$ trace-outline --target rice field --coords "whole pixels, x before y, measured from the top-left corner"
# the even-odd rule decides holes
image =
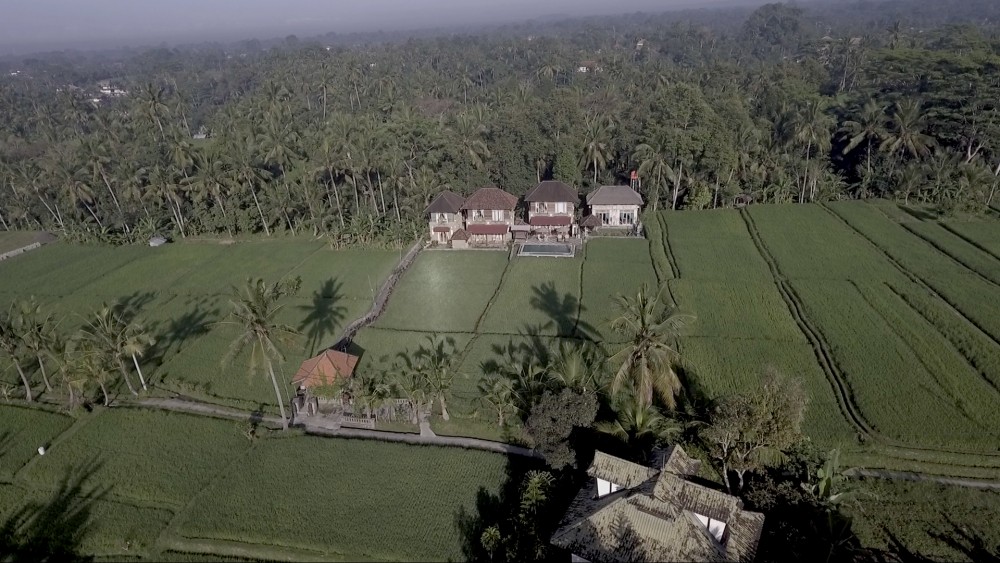
[[[162,560],[181,556],[187,547],[195,551],[216,547],[224,554],[235,545],[250,559],[309,557],[324,560],[461,560],[463,539],[459,518],[478,518],[481,498],[498,493],[510,470],[506,456],[460,449],[421,447],[372,441],[321,438],[264,431],[252,444],[243,436],[235,421],[147,410],[101,409],[82,415],[76,425],[54,424],[51,412],[0,405],[0,422],[18,430],[16,440],[33,444],[43,439],[51,445],[45,456],[4,446],[0,479],[0,523],[31,503],[49,507],[56,517],[43,532],[63,539],[74,538],[79,553],[117,560],[132,558]],[[441,467],[462,468],[458,471],[441,471]]]
[[[63,332],[72,332],[104,304],[124,306],[143,322],[157,342],[145,359],[148,373],[156,386],[212,401],[246,408],[271,407],[274,393],[269,382],[259,373],[249,373],[243,359],[224,367],[220,363],[235,335],[234,328],[220,324],[231,310],[230,294],[249,277],[261,277],[268,281],[299,277],[302,283],[299,295],[287,298],[277,319],[303,333],[292,349],[285,350],[288,362],[278,368],[283,377],[292,375],[302,360],[335,343],[345,325],[366,312],[378,290],[400,258],[398,251],[333,251],[317,240],[282,239],[243,242],[230,245],[207,243],[176,243],[157,248],[88,246],[54,243],[0,264],[0,301],[5,305],[15,299],[32,295],[59,320]],[[0,376],[17,384],[6,371]]]
[[[1000,284],[1000,262],[990,250],[998,232],[995,220],[937,222],[884,202],[841,202],[822,205],[754,205],[741,212],[731,210],[658,214],[651,235],[662,234],[650,253],[674,258],[679,278],[668,280],[671,293],[680,308],[698,316],[680,341],[684,364],[697,392],[709,398],[751,387],[767,365],[802,378],[811,400],[805,427],[816,442],[839,446],[869,466],[921,470],[945,474],[980,474],[983,468],[995,467],[1000,424],[995,405],[1000,403]]]
[[[292,439],[271,439],[256,446],[226,477],[207,489],[183,515],[178,532],[182,537],[292,547],[337,555],[349,559],[457,560],[463,558],[456,520],[460,513],[475,515],[477,494],[497,494],[506,476],[506,461],[503,456],[481,452],[361,441],[304,437]]]

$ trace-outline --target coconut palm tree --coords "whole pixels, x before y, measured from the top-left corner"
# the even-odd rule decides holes
[[[448,421],[450,417],[447,408],[447,398],[451,393],[451,389],[456,373],[452,360],[457,352],[454,339],[442,339],[433,335],[428,337],[426,346],[421,346],[415,354],[420,371],[427,383],[429,389],[431,405],[435,399],[439,401],[443,420]]]
[[[99,343],[86,339],[81,339],[75,344],[72,359],[68,366],[70,373],[75,373],[78,381],[96,383],[101,390],[103,398],[103,405],[110,406],[110,395],[107,387],[114,381],[113,367],[109,364],[107,352],[100,347]]]
[[[799,202],[803,204],[806,200],[806,187],[808,183],[808,172],[814,150],[823,151],[828,149],[830,144],[830,132],[835,122],[832,116],[826,113],[826,104],[819,99],[815,99],[804,102],[794,113],[791,121],[792,132],[792,139],[796,144],[805,146],[805,167],[807,172],[801,183]]]
[[[492,375],[481,380],[478,386],[479,392],[479,402],[498,416],[498,426],[502,428],[510,415],[517,411],[516,401],[512,381],[505,377],[498,375]]]
[[[17,311],[12,320],[24,347],[37,361],[46,391],[51,391],[52,387],[49,381],[45,365],[46,356],[51,357],[53,351],[57,346],[58,338],[55,329],[55,324],[50,316],[42,314],[40,306],[33,297],[19,303],[16,307]]]
[[[841,130],[848,138],[848,143],[841,152],[846,155],[864,145],[866,152],[866,162],[867,178],[871,178],[872,148],[879,145],[888,133],[885,127],[886,117],[884,107],[880,105],[873,99],[869,99],[861,109],[855,120],[848,120],[843,123]]]
[[[934,138],[922,132],[926,121],[921,109],[921,101],[914,99],[910,99],[895,104],[889,122],[889,131],[879,149],[895,155],[904,156],[908,155],[913,158],[922,157],[929,155],[934,144]]]
[[[590,352],[582,346],[565,341],[561,341],[556,351],[551,358],[547,370],[549,378],[561,387],[573,389],[585,393],[594,393],[600,388],[600,362],[596,360]]]
[[[411,420],[412,424],[419,424],[421,414],[426,404],[434,400],[427,380],[421,372],[412,370],[400,370],[395,372],[391,380],[390,385],[395,395],[404,399],[410,404]]]
[[[660,196],[660,189],[664,186],[666,179],[674,176],[674,171],[670,164],[673,160],[673,156],[666,140],[662,135],[637,146],[632,157],[640,164],[638,172],[641,177],[651,178],[651,188],[647,195],[647,199],[652,205],[652,210],[656,212]],[[676,208],[676,194],[673,203]]]
[[[125,327],[122,337],[120,351],[122,355],[130,356],[137,371],[140,382],[143,390],[147,390],[147,384],[137,358],[144,356],[156,342],[155,340],[141,324],[134,322]]]
[[[682,315],[667,307],[663,301],[665,285],[656,293],[651,295],[645,283],[633,300],[621,294],[617,298],[618,316],[611,320],[610,327],[616,333],[626,337],[627,342],[620,351],[608,359],[615,370],[611,386],[612,395],[618,395],[626,388],[634,392],[638,402],[647,407],[652,405],[654,395],[658,396],[671,410],[676,404],[676,395],[681,391],[681,383],[674,367],[679,355],[672,346],[679,330],[693,318],[688,315]]]
[[[593,168],[593,183],[597,185],[599,172],[606,168],[613,155],[613,150],[611,140],[611,133],[614,128],[613,121],[593,118],[595,119],[588,119],[586,132],[579,165],[583,168]]]
[[[679,435],[681,427],[678,423],[666,418],[656,408],[650,408],[646,405],[633,394],[626,392],[615,399],[613,406],[616,416],[615,420],[596,423],[596,428],[600,432],[615,436],[627,444],[642,450],[659,443],[664,442]]]
[[[25,390],[26,401],[30,402],[34,400],[31,389],[31,383],[21,364],[21,358],[23,351],[23,341],[17,331],[16,325],[13,321],[9,312],[4,313],[0,313],[0,353],[6,356],[10,359],[19,375]]]
[[[288,424],[283,399],[274,369],[274,362],[283,362],[285,358],[280,347],[291,344],[300,335],[294,328],[277,322],[276,317],[282,308],[278,303],[283,297],[293,295],[298,291],[301,280],[281,281],[268,285],[261,279],[248,279],[242,289],[233,287],[232,310],[227,320],[220,323],[235,326],[240,332],[238,336],[232,343],[227,354],[223,359],[223,364],[227,365],[249,348],[249,367],[252,372],[264,366],[273,386],[282,421],[283,429],[287,430]]]
[[[123,358],[123,353],[127,324],[113,309],[105,305],[88,319],[85,327],[81,329],[80,336],[82,340],[91,343],[91,353],[101,352],[106,355],[106,362],[117,366],[125,383],[129,390],[134,396],[139,396],[128,375]]]

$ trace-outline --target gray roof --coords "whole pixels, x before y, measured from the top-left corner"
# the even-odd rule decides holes
[[[425,211],[425,213],[460,213],[465,200],[462,196],[450,191],[443,191],[432,201]]]
[[[587,194],[587,205],[643,205],[643,200],[640,194],[628,186],[602,186],[596,190]]]
[[[596,479],[590,480],[571,504],[561,525],[552,538],[552,543],[590,561],[711,561],[748,563],[754,559],[764,519],[762,514],[742,510],[742,503],[738,498],[688,480],[690,476],[671,471],[697,468],[699,463],[688,456],[678,445],[669,451],[663,471],[645,468],[650,477],[631,486],[642,478],[642,466],[599,452],[587,473],[613,482],[630,481],[628,487],[598,498]],[[717,540],[698,519],[696,514],[726,522],[726,530],[721,541]]]
[[[580,198],[578,193],[575,189],[564,183],[559,181],[545,181],[540,183],[523,197],[526,202],[557,202],[578,203]]]

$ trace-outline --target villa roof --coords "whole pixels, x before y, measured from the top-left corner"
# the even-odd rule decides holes
[[[469,240],[469,233],[464,229],[460,229],[452,235],[452,240],[462,240],[466,241]]]
[[[338,379],[351,377],[359,360],[357,356],[334,350],[326,350],[317,356],[304,361],[292,380],[292,385],[299,385],[310,388],[334,384]]]
[[[524,198],[526,202],[557,202],[578,203],[580,198],[578,193],[575,189],[560,181],[545,181],[540,183],[526,194]]]
[[[459,213],[462,209],[463,204],[465,200],[462,196],[450,191],[443,191],[437,195],[430,205],[426,208],[425,213]]]
[[[603,223],[599,216],[593,215],[587,215],[581,222],[581,226],[586,227],[602,227]]]
[[[596,190],[587,194],[587,205],[643,205],[643,200],[640,194],[628,186],[602,186]]]
[[[660,471],[598,452],[587,473],[594,478],[580,492],[571,504],[562,523],[553,536],[552,543],[590,561],[712,561],[749,563],[754,558],[764,519],[762,514],[742,510],[742,502],[737,498],[717,490],[692,482],[688,470],[697,469],[700,462],[691,458],[678,446],[674,446],[668,454]],[[620,490],[598,497],[596,478],[621,486]],[[726,524],[719,540],[700,518],[716,520]]]
[[[469,224],[466,228],[469,234],[476,235],[502,235],[509,232],[509,226],[505,224]]]
[[[473,193],[464,203],[462,210],[514,210],[518,202],[518,197],[503,190],[493,187],[484,187]]]

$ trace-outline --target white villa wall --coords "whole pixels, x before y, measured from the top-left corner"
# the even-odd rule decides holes
[[[600,217],[605,213],[608,219],[604,222],[604,226],[617,227],[633,226],[638,220],[639,210],[639,205],[591,205],[591,214]],[[632,218],[631,223],[621,221],[621,217],[623,213],[630,213]]]

